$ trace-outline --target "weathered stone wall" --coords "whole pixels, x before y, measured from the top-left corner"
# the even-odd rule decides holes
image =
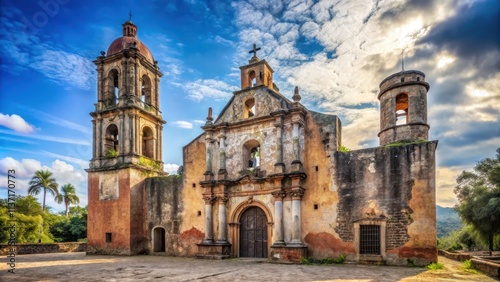
[[[184,244],[190,244],[189,248],[185,247],[179,252],[189,256],[195,256],[197,251],[196,244],[201,242],[205,236],[204,215],[205,211],[200,182],[203,178],[206,167],[206,161],[205,154],[206,150],[204,133],[183,148],[183,187],[181,190],[180,195],[183,207],[181,211],[180,233]]]
[[[308,255],[316,258],[335,257],[341,253],[345,254],[354,252],[354,248],[351,243],[343,242],[333,230],[337,216],[337,207],[339,200],[339,196],[337,188],[333,184],[333,172],[332,155],[340,145],[340,130],[339,121],[336,116],[311,112],[306,121],[306,140],[305,151],[304,170],[307,174],[307,178],[304,182],[305,190],[301,205],[302,217],[302,231],[303,240],[308,246]]]
[[[87,248],[87,243],[75,242],[67,242],[63,243],[54,243],[32,244],[17,244],[14,246],[17,250],[16,254],[35,254],[48,253],[71,252],[85,252]],[[14,247],[7,244],[0,244],[0,255],[8,255],[12,252],[9,251]]]
[[[387,225],[386,232],[386,255],[385,259],[388,264],[406,264],[408,259],[418,264],[424,264],[437,260],[435,205],[435,152],[437,141],[386,148],[382,147],[348,152],[347,153],[337,152],[334,156],[336,164],[335,180],[339,190],[339,199],[337,221],[335,229],[343,242],[354,242],[354,221],[375,219],[385,221]]]
[[[143,183],[144,179],[153,173],[131,167],[127,168],[104,171],[89,171],[88,176],[88,198],[89,203],[88,210],[88,247],[87,252],[93,254],[109,254],[130,255],[140,253],[144,251],[145,237],[144,230],[140,224],[144,220]],[[107,198],[99,197],[100,190],[102,185],[100,181],[104,177],[109,177],[116,178],[118,183],[117,187],[118,189],[117,197]],[[111,242],[106,242],[106,233],[111,233]]]

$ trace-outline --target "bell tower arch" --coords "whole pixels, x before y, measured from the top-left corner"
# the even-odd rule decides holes
[[[148,47],[137,38],[137,26],[129,20],[122,25],[123,35],[112,42],[107,50],[93,61],[97,68],[97,99],[94,110],[91,114],[93,127],[93,150],[88,173],[88,253],[123,254],[127,255],[139,253],[147,248],[141,238],[147,237],[142,225],[144,217],[143,211],[144,185],[145,178],[164,174],[162,158],[162,131],[164,123],[160,109],[159,84],[162,74]]]

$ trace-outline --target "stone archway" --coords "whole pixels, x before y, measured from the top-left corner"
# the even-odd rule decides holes
[[[268,258],[268,253],[267,251],[268,247],[267,220],[266,215],[263,210],[258,207],[254,206],[245,210],[242,214],[240,220],[240,257],[249,257]]]
[[[165,246],[165,229],[162,227],[157,227],[153,229],[153,252],[164,252],[166,251]]]

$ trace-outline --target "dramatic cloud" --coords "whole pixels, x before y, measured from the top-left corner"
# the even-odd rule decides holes
[[[193,82],[189,82],[182,86],[192,100],[199,101],[206,99],[225,100],[232,96],[232,92],[238,90],[238,88],[234,86],[229,85],[223,81],[211,79],[199,79]]]
[[[63,85],[71,85],[83,89],[90,89],[94,86],[95,72],[95,67],[89,58],[63,51],[59,47],[54,46],[49,43],[41,43],[43,40],[41,35],[34,33],[23,19],[23,14],[19,9],[12,7],[8,7],[3,12],[0,21],[3,28],[0,31],[0,43],[2,47],[0,51],[2,58],[2,71],[10,72],[15,74],[28,69],[34,70],[45,76],[56,83]]]
[[[26,122],[22,117],[16,114],[9,115],[0,113],[0,125],[2,125],[15,131],[15,132],[27,134],[27,133],[31,133],[34,131],[34,127]]]
[[[254,42],[261,47],[259,58],[267,60],[275,71],[274,80],[283,94],[289,96],[294,86],[299,86],[303,103],[310,108],[340,116],[343,124],[343,144],[354,149],[370,147],[378,145],[379,116],[378,85],[383,78],[401,70],[401,54],[404,54],[405,69],[417,69],[426,73],[426,80],[431,86],[428,97],[428,121],[431,127],[429,139],[439,139],[438,155],[439,177],[438,185],[442,185],[447,192],[442,196],[438,192],[438,203],[449,205],[453,204],[452,183],[462,169],[473,167],[475,161],[492,155],[500,142],[500,84],[500,3],[496,1],[455,1],[413,0],[384,2],[378,1],[302,1],[239,1],[232,4],[236,11],[236,22],[240,29],[239,34],[240,40],[234,60],[238,65],[248,59],[247,51]]]

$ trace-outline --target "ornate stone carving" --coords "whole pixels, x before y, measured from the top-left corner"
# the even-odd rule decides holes
[[[205,195],[204,194],[203,199],[206,205],[211,204],[209,205],[213,204],[213,203],[216,198],[217,197],[215,197],[212,195]]]

